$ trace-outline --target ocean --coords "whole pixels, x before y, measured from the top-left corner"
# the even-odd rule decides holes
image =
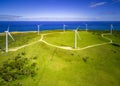
[[[37,31],[38,29],[37,25],[41,25],[40,29],[41,31],[46,30],[62,30],[63,28],[63,24],[67,25],[66,26],[65,29],[67,30],[71,30],[76,29],[79,25],[81,30],[85,30],[86,26],[84,25],[87,24],[88,26],[88,30],[110,30],[110,25],[112,24],[114,28],[113,30],[120,30],[120,21],[58,21],[60,22],[56,21],[0,21],[0,32],[3,32],[7,30],[8,26],[10,27],[9,30],[10,32],[17,31]]]

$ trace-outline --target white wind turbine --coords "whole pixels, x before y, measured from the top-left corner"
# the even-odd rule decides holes
[[[81,39],[79,35],[78,30],[80,26],[79,25],[75,31],[74,29],[75,33],[74,43],[74,47],[76,50],[77,46],[77,42],[79,36],[79,39]]]
[[[86,24],[85,23],[86,27],[86,33],[88,30],[88,25]]]
[[[110,33],[111,33],[112,35],[113,31],[114,28],[112,24],[111,25]]]
[[[8,34],[12,39],[14,41],[15,41],[13,37],[12,36],[9,31],[9,26],[6,32],[5,30],[6,36],[6,52],[8,52]]]
[[[65,33],[65,27],[68,26],[64,24],[63,26],[63,30]]]
[[[38,29],[38,36],[39,34],[41,25],[37,25]]]

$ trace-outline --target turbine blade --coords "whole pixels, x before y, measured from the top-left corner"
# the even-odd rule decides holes
[[[114,28],[113,23],[111,26],[113,30]]]
[[[7,31],[9,31],[10,25],[9,25],[7,29]]]
[[[9,31],[9,27],[8,26],[7,31]]]
[[[80,26],[78,26],[76,30],[78,31]]]
[[[11,40],[15,41],[11,34],[8,32],[8,35],[13,39]]]
[[[80,28],[75,29],[78,31],[79,29]]]
[[[78,32],[76,32],[77,35],[80,40],[81,40],[81,38]]]

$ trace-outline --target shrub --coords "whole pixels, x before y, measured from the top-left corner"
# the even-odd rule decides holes
[[[37,58],[37,56],[33,57],[34,60],[38,59]]]
[[[31,77],[33,77],[37,74],[36,73],[33,69],[31,72]]]
[[[6,75],[2,76],[2,79],[7,82],[12,81],[13,80],[11,76],[8,74],[4,74]]]
[[[81,59],[85,62],[87,62],[88,58],[89,57],[84,57]]]
[[[75,53],[71,53],[72,57],[74,54]]]
[[[113,53],[117,53],[117,51],[113,50],[112,51]]]
[[[24,52],[22,52],[21,55],[26,55],[26,53]]]
[[[4,79],[0,78],[0,86],[5,86],[6,82],[5,83]]]
[[[120,45],[115,43],[112,43],[113,46],[120,47]]]
[[[36,67],[37,63],[36,64],[35,62],[31,64],[31,67]]]
[[[21,58],[20,54],[18,54],[15,58],[15,60],[19,60],[17,59]]]
[[[24,78],[28,76],[32,76],[32,77],[36,75],[36,70],[35,72],[36,68],[36,64],[37,65],[34,61],[31,65],[29,62],[31,62],[29,59],[24,57],[19,54],[13,59],[9,59],[9,60],[3,62],[3,65],[0,65],[0,77],[4,82],[8,82],[13,81],[15,80]],[[23,86],[21,85],[15,85],[18,86]],[[37,57],[34,57],[35,60]]]
[[[15,86],[22,86],[24,85],[20,82],[19,82],[15,84],[13,85]]]

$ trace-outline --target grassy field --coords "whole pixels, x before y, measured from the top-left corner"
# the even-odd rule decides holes
[[[15,57],[24,53],[24,57],[22,58],[28,58],[30,63],[35,62],[31,58],[37,57],[35,61],[37,65],[36,75],[33,78],[31,75],[27,76],[28,77],[24,76],[15,80],[9,81],[4,81],[4,83],[0,74],[0,86],[120,86],[120,52],[120,31],[116,32],[113,32],[115,34],[106,36],[113,40],[114,44],[108,44],[100,46],[89,48],[84,50],[76,51],[60,49],[58,48],[49,46],[42,42],[38,42],[35,44],[28,46],[16,51],[12,52],[4,53],[0,53],[0,67],[3,66],[4,62],[6,61],[13,60]],[[74,47],[74,34],[72,31],[68,31],[65,33],[56,33],[57,31],[44,31],[40,34],[52,33],[51,32],[55,34],[51,34],[44,36],[44,40],[52,44],[54,44],[60,46],[69,46]],[[101,34],[105,32],[103,31],[92,31],[88,32],[80,31],[79,32],[81,39],[82,40],[78,40],[78,47],[83,47],[95,44],[104,43],[109,41],[101,37]],[[13,35],[16,40],[17,41],[13,42],[10,40],[10,45],[9,43],[10,48],[21,46],[38,40],[42,37],[37,35],[37,33],[21,33],[19,34],[13,34]],[[5,47],[5,35],[1,35],[0,38],[0,44],[3,50]],[[0,51],[0,52],[4,52],[2,51]]]
[[[20,46],[31,43],[32,42],[36,41],[40,39],[40,36],[36,35],[37,33],[30,32],[26,33],[22,33],[14,32],[16,33],[12,33],[12,35],[15,40],[14,42],[9,36],[9,48],[19,47]],[[5,43],[6,39],[5,34],[1,34],[0,37],[0,48],[4,50],[5,50],[5,45],[6,41]]]
[[[44,38],[44,40],[48,42],[49,43],[56,45],[63,46],[69,46],[74,48],[74,33],[75,35],[74,31],[67,31],[67,32],[59,34],[58,33],[46,35]],[[77,43],[78,48],[82,48],[88,46],[102,43],[109,42],[109,40],[107,40],[101,37],[101,35],[94,35],[93,33],[82,31],[78,31],[79,36],[77,37],[78,45]]]

